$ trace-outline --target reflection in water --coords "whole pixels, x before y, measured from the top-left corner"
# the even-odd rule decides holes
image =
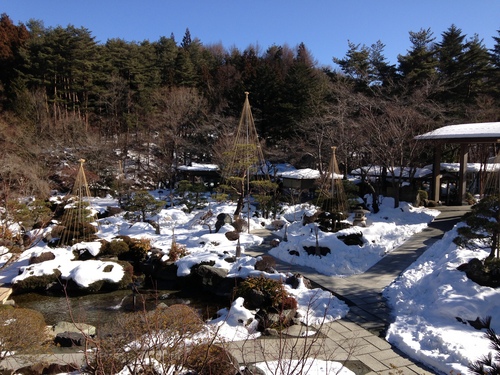
[[[199,311],[205,320],[212,317],[216,311],[224,307],[228,307],[230,302],[226,299],[215,298],[206,294],[202,296],[187,296],[175,291],[142,292],[135,295],[135,305],[133,295],[130,290],[120,290],[120,291],[67,298],[59,296],[50,296],[30,293],[12,296],[17,306],[37,310],[43,314],[48,325],[52,325],[62,321],[74,321],[86,323],[98,327],[116,320],[117,316],[139,310],[145,309],[150,310],[155,308],[160,302],[169,306],[175,304],[188,304]]]
[[[68,298],[62,297],[42,295],[31,293],[14,296],[12,298],[15,302],[17,306],[37,310],[43,314],[48,325],[54,324],[60,321],[72,321],[72,316],[75,321],[83,322],[97,326],[112,320],[117,316],[115,315],[121,313],[126,309],[112,309],[120,305],[121,307],[125,306],[126,301],[131,295],[130,291],[125,290],[104,294],[98,294]]]

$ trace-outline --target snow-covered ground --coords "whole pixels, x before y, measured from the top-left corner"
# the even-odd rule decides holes
[[[396,319],[389,329],[386,339],[410,356],[444,373],[456,372],[467,373],[467,364],[490,350],[483,333],[462,322],[492,315],[492,328],[500,328],[499,312],[500,299],[497,290],[478,286],[455,268],[473,257],[485,257],[487,253],[459,248],[452,242],[457,232],[453,230],[431,248],[411,267],[384,292],[393,308]],[[314,207],[305,205],[287,206],[280,217],[287,225],[275,233],[283,238],[286,230],[287,241],[282,240],[270,253],[274,256],[288,262],[312,267],[320,273],[334,277],[343,277],[364,272],[416,232],[423,230],[440,211],[415,207],[405,203],[395,210],[392,199],[384,198],[380,212],[367,214],[367,228],[356,227],[334,234],[317,231],[314,224],[302,225],[302,215],[314,213]],[[227,224],[217,233],[210,233],[209,226],[213,226],[218,213],[234,213],[234,204],[212,203],[209,208],[213,213],[212,218],[204,222],[201,218],[208,209],[187,213],[180,207],[164,209],[153,219],[161,225],[160,235],[149,223],[130,224],[120,215],[102,219],[98,236],[108,240],[118,235],[150,239],[153,247],[161,249],[167,256],[174,232],[176,242],[187,247],[189,254],[177,262],[179,275],[188,275],[191,266],[205,260],[214,260],[217,266],[226,268],[231,276],[246,277],[263,273],[254,269],[256,259],[245,255],[245,248],[262,243],[262,238],[246,233],[241,234],[242,257],[234,263],[228,263],[219,255],[225,252],[235,254],[236,243],[227,239],[224,233],[234,229]],[[29,257],[49,250],[41,243],[26,251],[13,263],[0,271],[0,283],[10,283],[33,274],[49,273],[55,268],[60,268],[63,278],[71,278],[81,285],[87,285],[105,275],[96,271],[105,267],[104,261],[80,262],[72,260],[72,251],[67,249],[50,249],[57,256],[54,260],[28,266]],[[329,293],[318,289],[312,291],[302,287],[288,291],[296,296],[305,322],[310,324],[342,318],[349,311],[346,305]],[[218,332],[226,341],[259,336],[252,325],[244,326],[239,322],[248,320],[255,313],[244,308],[241,300],[235,300],[232,306],[220,311],[220,318],[207,323],[219,327]],[[346,234],[359,230],[363,235],[363,246],[347,246],[336,237],[340,234]],[[330,247],[331,253],[320,258],[306,253],[303,247],[314,246],[317,238],[320,247]],[[98,210],[117,205],[113,198],[93,199],[92,206]],[[271,219],[251,218],[251,228],[273,227]],[[0,268],[10,256],[5,248],[0,248]],[[121,274],[117,267],[112,273],[106,272],[106,277],[120,280]],[[323,302],[317,304],[317,310],[310,310],[312,294]],[[318,362],[316,367],[311,368],[310,373],[330,373],[320,370],[326,364]],[[282,279],[288,275],[276,273],[264,276]]]
[[[432,246],[388,288],[384,292],[394,313],[395,321],[390,327],[387,334],[387,340],[412,357],[443,373],[468,373],[467,366],[469,362],[473,362],[490,353],[489,343],[484,334],[485,330],[476,330],[468,321],[475,321],[478,317],[482,319],[492,316],[491,326],[496,332],[500,332],[500,290],[481,286],[468,279],[464,272],[458,271],[457,267],[473,258],[484,259],[490,252],[478,249],[472,250],[459,247],[452,241],[457,235],[457,228],[464,223],[459,223],[453,230],[446,233],[443,239]]]

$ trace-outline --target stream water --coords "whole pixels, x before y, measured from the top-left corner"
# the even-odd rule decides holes
[[[121,290],[113,292],[66,298],[62,296],[51,296],[32,293],[17,295],[11,297],[18,307],[33,309],[42,313],[48,325],[53,325],[60,321],[71,321],[72,317],[76,321],[93,325],[97,327],[113,321],[120,314],[130,313],[144,309],[154,309],[160,302],[169,306],[175,304],[187,304],[193,307],[202,315],[203,319],[211,318],[220,308],[229,307],[230,302],[223,298],[215,298],[208,294],[187,296],[177,291],[169,291],[165,290],[152,292],[141,292],[135,295],[129,290]]]

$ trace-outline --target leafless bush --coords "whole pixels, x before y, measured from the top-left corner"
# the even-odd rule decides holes
[[[328,306],[324,306],[324,315],[320,320],[308,325],[307,321],[282,330],[275,331],[276,336],[268,337],[264,339],[248,340],[227,343],[227,349],[236,356],[242,367],[248,369],[246,373],[259,374],[258,370],[250,370],[256,368],[254,364],[259,363],[259,367],[266,368],[269,372],[278,375],[308,374],[316,360],[330,361],[340,363],[340,366],[345,365],[360,348],[360,344],[357,337],[344,338],[344,342],[338,343],[329,338],[334,335],[338,338],[338,334],[331,329],[333,323],[327,322]],[[318,298],[312,297],[306,309],[306,316],[309,311],[317,311],[319,302]]]
[[[130,373],[176,373],[188,369],[192,370],[196,368],[197,374],[228,374],[228,372],[205,372],[223,368],[230,361],[222,361],[223,357],[229,358],[221,348],[211,348],[215,344],[203,334],[204,324],[199,314],[193,309],[186,305],[175,305],[165,308],[158,308],[153,311],[140,311],[136,313],[123,315],[110,326],[103,329],[93,343],[95,347],[93,354],[87,357],[87,371],[93,374],[114,374],[127,367]]]
[[[173,242],[170,250],[168,256],[169,256],[168,261],[170,262],[174,262],[187,255],[188,255],[188,252],[186,246],[180,244],[175,242]]]

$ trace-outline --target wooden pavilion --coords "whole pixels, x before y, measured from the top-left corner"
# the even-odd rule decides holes
[[[434,157],[432,182],[430,195],[433,200],[439,201],[440,197],[440,178],[441,180],[440,170],[442,150],[444,144],[451,143],[460,145],[459,172],[459,182],[457,188],[458,192],[456,205],[462,205],[466,194],[466,172],[468,160],[469,146],[472,144],[486,144],[484,143],[496,144],[500,143],[500,122],[488,122],[486,123],[475,123],[452,125],[442,127],[435,130],[415,137],[416,140],[430,141],[434,143]]]

